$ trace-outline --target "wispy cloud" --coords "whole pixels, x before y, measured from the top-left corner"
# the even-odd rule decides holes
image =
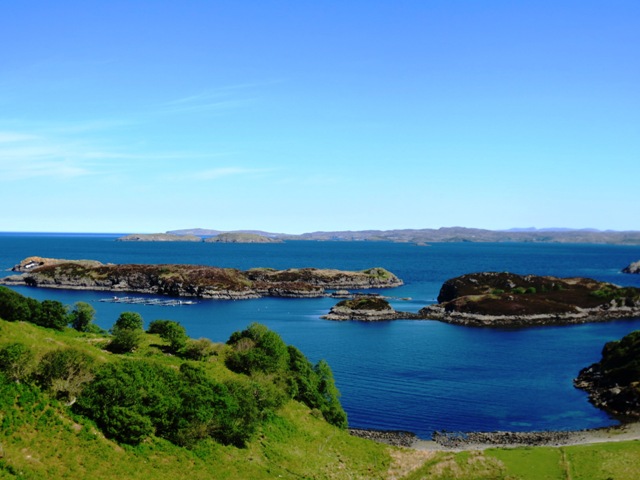
[[[189,172],[179,175],[177,179],[182,180],[197,181],[206,181],[215,180],[227,177],[234,176],[253,175],[269,173],[273,171],[273,169],[256,168],[230,167],[218,167],[214,168]],[[176,179],[174,175],[172,178]]]
[[[165,113],[182,113],[226,110],[247,107],[257,101],[256,89],[278,83],[281,81],[264,81],[266,82],[242,83],[218,87],[167,101],[159,105],[159,109]]]

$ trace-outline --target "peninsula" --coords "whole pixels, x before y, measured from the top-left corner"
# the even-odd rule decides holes
[[[305,268],[281,270],[266,268],[256,268],[245,271],[229,268],[195,265],[166,264],[158,265],[119,264],[103,264],[99,262],[86,260],[67,260],[30,257],[23,260],[12,269],[19,274],[0,279],[0,284],[67,289],[144,293],[182,297],[194,297],[216,299],[248,299],[268,296],[302,298],[330,296],[329,290],[355,288],[359,289],[388,288],[403,285],[402,280],[383,268],[373,268],[361,271],[347,271],[328,269]]]

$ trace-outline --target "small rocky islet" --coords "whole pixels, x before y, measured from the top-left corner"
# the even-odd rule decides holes
[[[630,263],[627,267],[626,267],[622,269],[622,273],[633,274],[640,274],[640,260],[638,261]]]

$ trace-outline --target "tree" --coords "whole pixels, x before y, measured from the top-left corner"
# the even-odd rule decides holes
[[[149,333],[154,333],[159,335],[163,340],[168,341],[171,352],[178,353],[186,348],[188,337],[185,328],[178,322],[167,320],[156,320],[151,322],[147,331]]]
[[[286,372],[288,368],[289,354],[285,343],[278,334],[270,330],[266,326],[256,323],[252,323],[247,330],[233,333],[227,343],[232,346],[234,350],[227,358],[227,365],[230,369],[239,373],[250,374],[257,371],[267,373]]]
[[[39,312],[33,320],[33,323],[44,327],[57,329],[58,330],[63,330],[69,323],[66,309],[61,302],[53,300],[45,300],[41,302]]]
[[[85,302],[76,302],[72,311],[71,311],[69,316],[71,325],[76,331],[85,332],[91,331],[91,325],[95,316],[95,310],[92,306]]]
[[[122,312],[114,324],[114,328],[127,329],[143,329],[143,318],[139,313],[135,312]]]
[[[3,347],[0,351],[0,371],[3,371],[9,379],[19,383],[29,375],[34,356],[30,349],[25,345],[18,342],[14,342]]]
[[[37,375],[39,382],[43,388],[50,390],[56,397],[66,399],[69,404],[73,404],[87,382],[91,381],[94,377],[94,361],[92,357],[79,350],[71,348],[50,351],[43,356],[38,366],[38,371]]]
[[[113,338],[108,347],[112,351],[116,353],[128,353],[134,351],[139,346],[142,341],[143,331],[142,329],[127,329],[114,327],[112,330]]]
[[[136,349],[141,344],[143,333],[143,320],[141,315],[135,312],[122,312],[116,321],[111,331],[114,337],[109,345],[110,350],[119,353],[127,353]]]
[[[320,409],[325,419],[331,424],[343,428],[347,428],[347,417],[340,403],[339,398],[340,394],[335,384],[331,368],[325,360],[321,360],[315,365],[314,369],[319,378],[318,391],[323,398],[324,402]]]
[[[27,321],[31,319],[31,310],[26,298],[18,293],[4,286],[0,286],[0,318],[1,318],[7,321]]]

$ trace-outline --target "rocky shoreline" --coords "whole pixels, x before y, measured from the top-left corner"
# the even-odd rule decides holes
[[[507,448],[549,446],[553,447],[621,441],[640,440],[640,423],[632,422],[615,426],[592,429],[565,431],[545,431],[523,432],[500,431],[490,432],[457,432],[437,431],[433,432],[431,440],[424,440],[418,437],[414,433],[405,431],[392,431],[361,429],[348,429],[351,435],[398,447],[404,447],[419,450],[480,450],[490,448]]]
[[[624,307],[611,306],[607,308],[598,307],[590,309],[578,309],[574,312],[520,315],[498,315],[478,314],[466,312],[447,311],[442,305],[430,305],[420,310],[419,318],[437,320],[457,325],[476,327],[522,327],[552,325],[567,325],[608,321],[618,319],[636,317],[640,316],[640,307]]]

